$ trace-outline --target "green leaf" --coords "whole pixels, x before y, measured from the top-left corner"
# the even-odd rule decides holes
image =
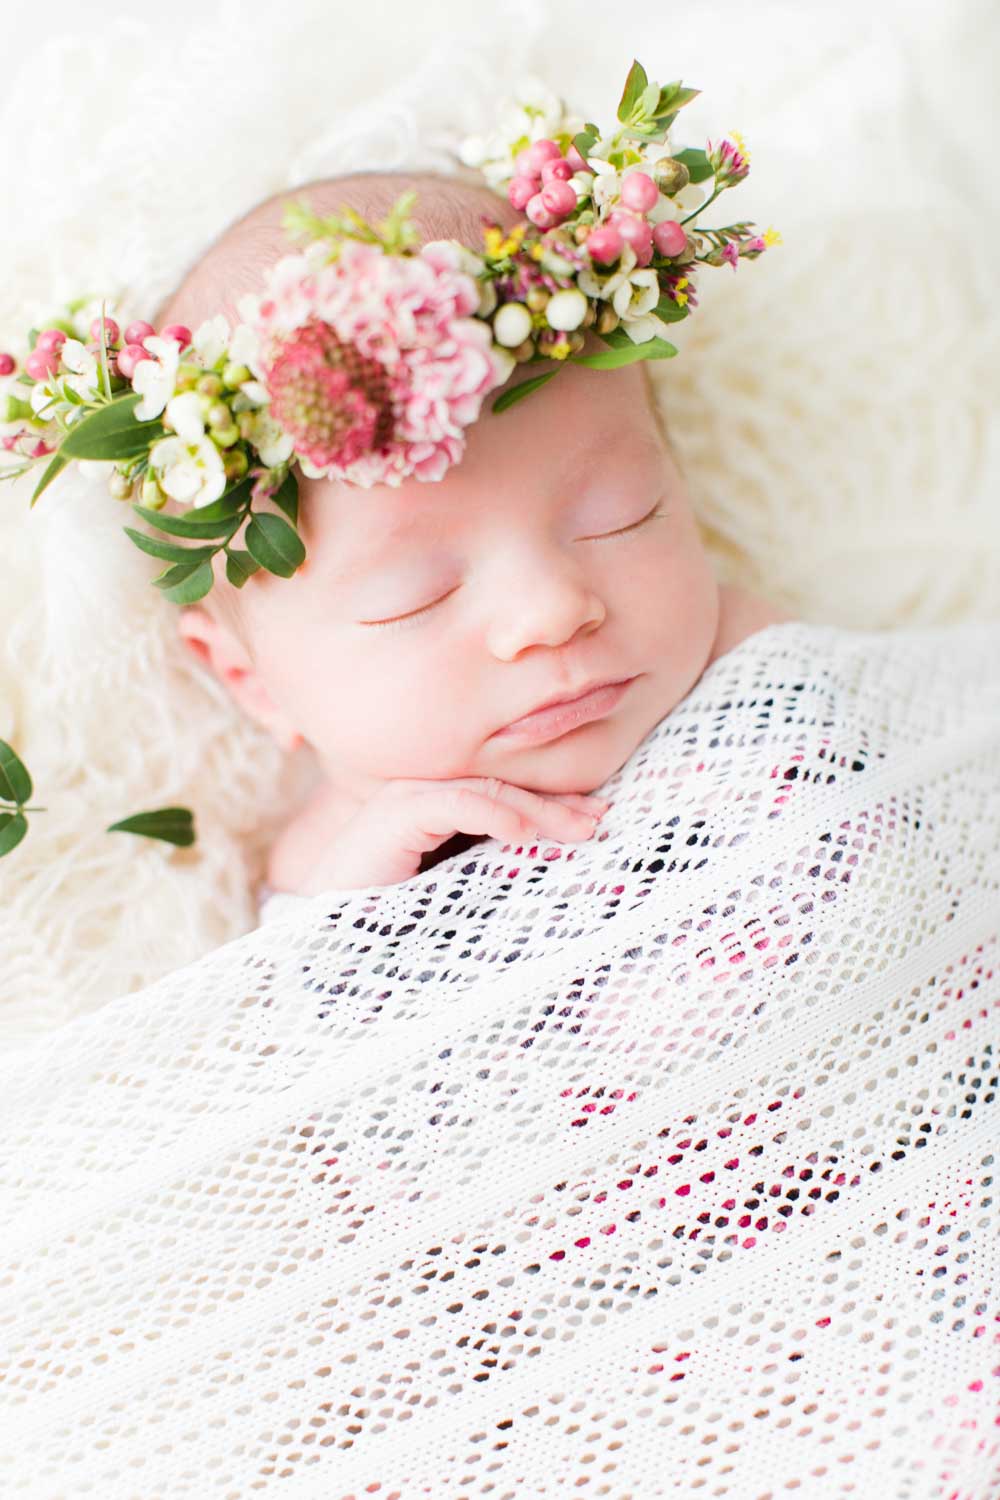
[[[689,148],[673,154],[675,159],[683,163],[687,166],[692,184],[697,184],[714,175],[705,150]]]
[[[210,560],[205,560],[197,563],[179,563],[154,580],[154,584],[162,589],[164,597],[172,602],[184,605],[194,603],[210,591],[214,582],[214,575]]]
[[[559,372],[555,369],[531,378],[504,390],[492,404],[491,409],[495,414],[507,409],[514,403],[533,392]]]
[[[55,453],[45,470],[34,492],[28,508],[32,508],[40,496],[66,465],[68,460],[64,455],[65,443],[62,448]]]
[[[652,118],[660,98],[661,93],[659,85],[655,83],[648,83],[639,97],[639,107],[640,113],[643,117]]]
[[[284,480],[272,496],[272,500],[287,516],[293,526],[297,524],[298,514],[298,483],[295,475],[290,469]]]
[[[18,804],[24,804],[30,801],[33,789],[32,781],[29,772],[11,746],[0,738],[0,797]]]
[[[151,838],[155,838],[181,846],[189,846],[195,842],[196,835],[191,810],[181,807],[168,807],[133,815],[108,826],[105,831],[124,831]]]
[[[634,58],[632,63],[617,110],[617,119],[624,124],[628,123],[637,102],[646,88],[649,81],[644,69]]]
[[[226,574],[228,581],[236,587],[240,589],[251,575],[257,571],[260,565],[252,558],[249,552],[238,548],[230,549],[226,548]]]
[[[655,112],[658,116],[662,116],[669,110],[672,117],[685,105],[701,94],[701,90],[685,88],[678,81],[663,87]]]
[[[637,345],[625,334],[626,343],[615,342],[615,346],[590,356],[568,356],[570,362],[598,369],[609,369],[621,367],[640,360],[656,359],[674,356],[678,349],[667,341],[656,336]]]
[[[208,546],[196,547],[187,547],[153,538],[126,526],[124,530],[137,547],[152,556],[174,562],[190,561],[195,562],[211,557],[217,548]]]
[[[664,294],[652,310],[660,320],[667,323],[680,321],[689,316],[689,310],[687,306],[682,306]]]
[[[159,530],[168,534],[197,539],[212,537],[227,539],[238,529],[241,519],[238,515],[225,520],[208,521],[200,520],[190,520],[186,517],[173,516],[136,504],[131,508],[141,518]],[[207,506],[196,511],[197,515],[212,508]]]
[[[298,534],[288,522],[281,517],[270,513],[254,514],[247,527],[245,534],[246,545],[255,561],[269,571],[283,577],[291,577],[305,558],[305,548]]]
[[[599,138],[598,134],[586,130],[579,133],[573,137],[573,143],[580,155],[586,159],[590,153],[593,146]]]
[[[6,855],[16,847],[26,834],[28,827],[28,822],[22,813],[6,813],[0,813],[0,856]]]
[[[223,493],[219,499],[202,507],[198,507],[196,512],[199,522],[213,522],[231,517],[250,503],[255,476],[247,475]]]
[[[158,419],[142,422],[135,419],[134,410],[143,397],[133,391],[94,410],[74,425],[61,445],[60,453],[68,458],[104,461],[129,459],[146,453],[153,442],[165,435],[165,429]]]

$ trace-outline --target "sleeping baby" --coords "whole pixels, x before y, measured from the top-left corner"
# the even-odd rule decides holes
[[[485,402],[461,457],[435,484],[416,479],[370,487],[299,475],[299,520],[308,556],[290,581],[259,570],[239,591],[226,580],[222,551],[213,560],[217,581],[202,603],[179,612],[180,635],[225,684],[240,707],[290,750],[307,744],[322,772],[316,788],[270,849],[262,896],[268,908],[280,898],[398,883],[485,837],[516,846],[590,839],[610,804],[595,794],[717,659],[751,634],[792,617],[763,597],[719,584],[699,533],[688,490],[642,361],[608,371],[569,363],[543,388],[498,414]],[[370,222],[385,215],[406,189],[418,192],[412,216],[424,241],[448,237],[480,249],[482,214],[507,229],[522,217],[490,189],[430,173],[363,172],[306,186],[311,207],[319,214],[349,205]],[[258,289],[270,263],[294,249],[280,223],[288,194],[265,200],[227,230],[193,267],[153,321],[194,326],[221,311],[234,323],[242,293]],[[603,347],[589,329],[587,352]]]

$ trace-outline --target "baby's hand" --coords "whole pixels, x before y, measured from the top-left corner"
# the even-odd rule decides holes
[[[492,777],[469,777],[444,780],[398,779],[387,782],[337,830],[298,893],[309,897],[333,889],[355,889],[399,883],[418,873],[421,857],[457,833],[492,836],[505,843],[534,842],[539,836],[560,841],[590,838],[609,804],[605,799],[579,794],[540,794]]]

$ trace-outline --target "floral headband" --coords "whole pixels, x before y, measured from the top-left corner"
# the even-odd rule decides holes
[[[130,320],[122,329],[103,300],[77,298],[46,329],[32,329],[22,371],[11,353],[0,353],[0,461],[0,480],[44,464],[31,506],[67,464],[107,475],[110,493],[161,536],[124,527],[135,546],[170,566],[152,580],[168,600],[186,606],[208,594],[214,582],[212,556],[223,550],[227,580],[239,589],[258,568],[290,578],[304,561],[294,465],[310,478],[332,477],[359,486],[437,480],[464,454],[464,429],[478,418],[484,399],[523,365],[555,360],[556,367],[514,383],[491,402],[498,413],[541,387],[567,362],[604,369],[678,353],[663,333],[696,306],[695,269],[755,259],[781,236],[743,221],[710,230],[691,225],[701,210],[748,175],[749,156],[740,137],[674,152],[668,135],[680,109],[700,93],[677,82],[659,86],[633,59],[610,134],[569,114],[557,96],[507,105],[495,132],[461,141],[458,155],[526,217],[507,233],[484,214],[481,254],[452,239],[420,244],[409,215],[418,194],[406,192],[376,227],[345,205],[340,215],[316,216],[304,202],[288,205],[282,225],[310,242],[271,267],[262,295],[241,297],[235,329],[220,314],[191,329]],[[0,809],[0,855],[14,829],[3,819],[24,814]],[[179,842],[175,821],[163,832],[131,826],[127,830]],[[587,328],[608,347],[583,355]],[[0,740],[0,797],[16,787],[5,775]],[[168,499],[190,510],[188,515],[162,513]],[[266,498],[281,512],[252,508]]]

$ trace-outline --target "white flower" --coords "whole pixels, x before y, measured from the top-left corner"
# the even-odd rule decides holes
[[[68,337],[60,347],[61,362],[70,373],[64,376],[64,383],[85,399],[92,397],[99,388],[98,359],[82,342]]]
[[[185,391],[172,397],[167,403],[164,415],[166,423],[187,443],[195,443],[205,434],[205,426],[200,397],[195,391]]]
[[[260,455],[261,462],[268,468],[276,467],[286,461],[291,455],[294,449],[294,440],[268,412],[258,411],[252,413],[245,423],[247,439]]]
[[[54,419],[56,404],[60,401],[60,397],[51,386],[51,378],[44,381],[37,382],[30,388],[29,401],[35,416],[46,421]]]
[[[612,275],[599,277],[591,267],[585,266],[577,273],[576,282],[579,289],[588,296],[611,300],[615,292],[637,265],[637,256],[632,246],[625,241],[619,261],[618,268]]]
[[[622,281],[613,293],[611,299],[614,309],[623,321],[627,321],[640,318],[658,303],[660,293],[657,272],[650,268],[632,270]]]
[[[203,435],[194,442],[188,442],[179,436],[169,436],[154,443],[149,452],[149,464],[155,473],[161,488],[176,501],[199,507],[209,504],[221,496],[226,486],[225,468],[219,450],[209,437]]]
[[[620,192],[621,174],[611,163],[596,155],[585,158],[596,175],[591,179],[591,194],[596,208],[601,211],[619,198]]]
[[[134,415],[138,421],[148,421],[160,416],[174,391],[176,383],[180,345],[178,341],[150,334],[143,342],[151,357],[136,364],[132,379],[132,388],[144,398],[135,406]]]
[[[230,337],[230,329],[228,321],[223,314],[219,314],[202,322],[192,336],[193,347],[201,362],[208,369],[212,369],[226,352]]]
[[[451,239],[439,239],[424,243],[420,248],[419,253],[432,261],[433,265],[442,260],[454,269],[464,271],[477,278],[484,271],[486,263],[484,258],[459,242]],[[434,257],[426,257],[428,251],[434,252]]]
[[[238,364],[243,364],[258,373],[259,339],[254,329],[241,322],[234,330],[229,345],[229,359]]]
[[[514,158],[523,147],[525,138],[531,143],[540,139],[552,139],[561,134],[575,135],[584,128],[584,119],[566,110],[565,102],[534,74],[526,74],[517,82],[513,95],[501,104],[494,129],[487,133],[467,136],[459,142],[457,149],[460,160],[466,165],[479,169],[493,189],[502,192],[515,173]]]
[[[266,387],[261,381],[249,380],[242,383],[239,388],[251,405],[262,406],[269,404],[270,397]]]

